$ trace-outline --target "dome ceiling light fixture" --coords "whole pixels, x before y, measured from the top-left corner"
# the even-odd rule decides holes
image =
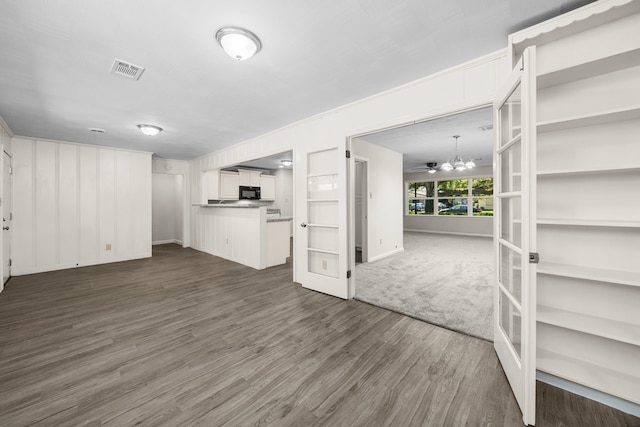
[[[293,162],[291,161],[293,160],[282,160],[281,162],[282,166],[281,164],[282,167],[287,167],[291,166]]]
[[[440,170],[446,171],[450,171],[454,169],[460,171],[472,168],[476,166],[476,165],[473,159],[469,159],[466,163],[458,153],[458,139],[461,135],[454,135],[455,141],[456,146],[454,159],[452,164],[447,158],[447,161],[441,165]]]
[[[218,43],[225,51],[231,57],[238,60],[246,60],[250,58],[261,50],[262,46],[260,39],[255,34],[248,30],[238,27],[224,27],[217,30],[215,37]]]
[[[163,129],[159,127],[154,125],[144,124],[140,124],[136,126],[141,130],[141,132],[144,134],[148,136],[155,136],[159,134]]]

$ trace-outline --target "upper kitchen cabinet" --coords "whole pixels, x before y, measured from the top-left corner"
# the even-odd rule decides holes
[[[239,181],[239,186],[243,186],[260,187],[261,183],[260,181],[261,171],[253,170],[238,169]]]
[[[203,176],[202,185],[204,200],[200,202],[206,204],[208,200],[219,200],[219,171],[216,169],[204,172]]]
[[[239,200],[239,186],[242,184],[239,184],[239,174],[234,172],[220,171],[219,200]]]
[[[261,188],[261,200],[270,201],[275,201],[275,176],[271,175],[264,175],[264,174],[259,177],[259,185]]]

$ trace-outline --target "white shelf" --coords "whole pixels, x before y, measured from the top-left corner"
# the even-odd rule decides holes
[[[640,287],[640,272],[634,272],[614,270],[609,270],[590,267],[541,262],[536,269],[537,273],[558,276],[597,281],[619,284],[621,285],[636,286]]]
[[[549,87],[572,82],[618,71],[640,65],[640,49],[635,49],[630,51],[616,54],[584,63],[565,68],[554,70],[538,75],[537,80],[537,85],[540,90]]]
[[[338,202],[338,199],[333,199],[334,198],[330,199],[307,199],[307,202]]]
[[[572,117],[568,117],[561,119],[537,123],[537,129],[538,133],[546,132],[550,132],[569,129],[579,127],[596,125],[618,121],[630,120],[640,118],[640,106],[637,105],[624,108],[606,111],[598,113],[581,115]]]
[[[539,225],[550,225],[573,226],[601,227],[620,228],[640,228],[640,221],[628,220],[606,220],[584,219],[549,218],[538,218],[536,222]]]
[[[307,178],[321,177],[324,176],[334,176],[338,175],[338,172],[323,172],[321,173],[307,174]]]
[[[537,306],[537,321],[544,323],[610,339],[634,345],[640,345],[640,326],[618,321],[591,316],[544,306]]]
[[[627,400],[640,401],[640,394],[638,385],[640,378],[618,371],[561,354],[538,348],[536,366],[538,370],[590,387]]]
[[[536,172],[538,177],[552,177],[570,175],[581,175],[604,174],[619,173],[640,172],[640,166],[635,167],[625,167],[603,168],[567,169],[540,171]]]

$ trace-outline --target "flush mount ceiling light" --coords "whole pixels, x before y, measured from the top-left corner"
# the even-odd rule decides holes
[[[291,161],[293,160],[282,160],[281,162],[283,167],[287,167],[291,166],[293,162]]]
[[[227,54],[233,58],[239,60],[245,60],[250,58],[261,50],[262,45],[261,42],[257,36],[251,32],[245,29],[237,27],[223,27],[218,30],[215,36],[217,41]]]
[[[448,160],[441,165],[440,169],[444,171],[450,171],[454,169],[461,171],[466,169],[470,169],[476,166],[475,162],[471,158],[465,163],[462,158],[458,153],[458,139],[461,135],[454,135],[456,146],[454,159],[452,163]]]
[[[160,133],[163,129],[159,127],[154,125],[144,124],[140,124],[136,126],[141,130],[141,132],[148,136],[154,136]]]

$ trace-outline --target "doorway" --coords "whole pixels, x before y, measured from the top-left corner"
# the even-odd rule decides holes
[[[3,165],[3,194],[2,198],[3,232],[3,274],[2,283],[3,285],[8,281],[11,276],[11,229],[12,215],[11,211],[12,201],[12,181],[11,156],[6,152],[4,152]]]
[[[152,245],[175,243],[174,244],[183,245],[184,238],[183,221],[184,212],[183,205],[184,196],[183,175],[179,175],[158,173],[152,173]]]

